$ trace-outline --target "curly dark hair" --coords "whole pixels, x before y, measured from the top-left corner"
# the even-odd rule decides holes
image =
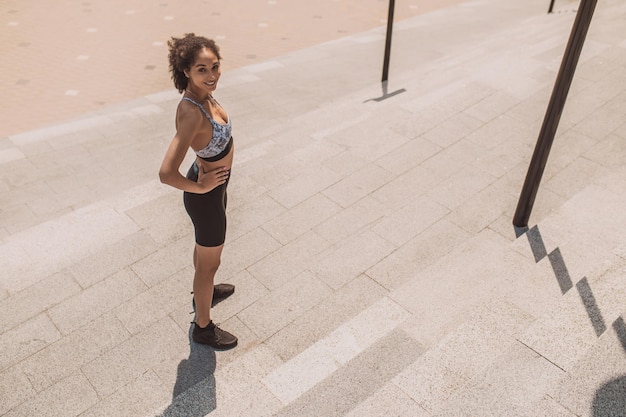
[[[187,33],[181,38],[172,37],[167,43],[169,50],[169,68],[171,73],[171,77],[175,86],[181,94],[187,88],[188,80],[184,73],[185,70],[189,70],[196,58],[198,52],[204,48],[209,48],[221,61],[221,56],[219,52],[219,48],[213,40],[201,36],[197,36],[193,33]]]

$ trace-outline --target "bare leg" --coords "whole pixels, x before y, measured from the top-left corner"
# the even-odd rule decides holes
[[[195,270],[193,286],[195,304],[196,306],[196,323],[201,327],[206,327],[210,321],[210,312],[213,295],[214,278],[220,264],[223,245],[215,247],[204,247],[196,244],[194,251],[194,262]]]

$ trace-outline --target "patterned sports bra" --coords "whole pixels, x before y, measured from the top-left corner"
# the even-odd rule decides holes
[[[228,122],[225,124],[221,124],[215,121],[201,104],[187,97],[183,97],[182,99],[190,102],[196,105],[201,110],[211,123],[213,128],[213,136],[211,140],[205,148],[195,151],[196,155],[202,158],[210,158],[219,154],[225,150],[230,142],[232,131],[232,127],[230,117],[228,117]]]

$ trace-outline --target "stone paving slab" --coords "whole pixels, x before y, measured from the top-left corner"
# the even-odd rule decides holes
[[[619,410],[626,346],[623,273],[626,267],[626,245],[620,233],[624,225],[625,144],[624,19],[626,7],[617,0],[600,3],[528,230],[513,229],[511,218],[574,14],[571,1],[560,3],[557,14],[545,15],[545,2],[477,0],[400,22],[396,28],[389,93],[400,92],[380,102],[379,66],[371,63],[382,53],[383,27],[225,73],[219,98],[236,122],[237,155],[229,201],[229,234],[218,279],[238,285],[235,295],[214,308],[214,317],[241,339],[238,348],[223,353],[189,342],[192,231],[177,192],[160,184],[154,176],[173,130],[171,117],[179,96],[168,91],[90,113],[68,123],[3,138],[0,171],[2,199],[0,309],[0,415],[279,416],[305,415],[414,416],[602,416]],[[47,151],[55,156],[36,164]],[[36,203],[30,199],[48,190]]]

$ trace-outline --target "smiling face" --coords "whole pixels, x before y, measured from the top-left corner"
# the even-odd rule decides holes
[[[195,60],[191,66],[186,72],[189,78],[189,82],[188,87],[193,93],[199,97],[203,97],[215,91],[218,82],[221,75],[221,69],[220,60],[212,50],[205,47],[198,52]]]

